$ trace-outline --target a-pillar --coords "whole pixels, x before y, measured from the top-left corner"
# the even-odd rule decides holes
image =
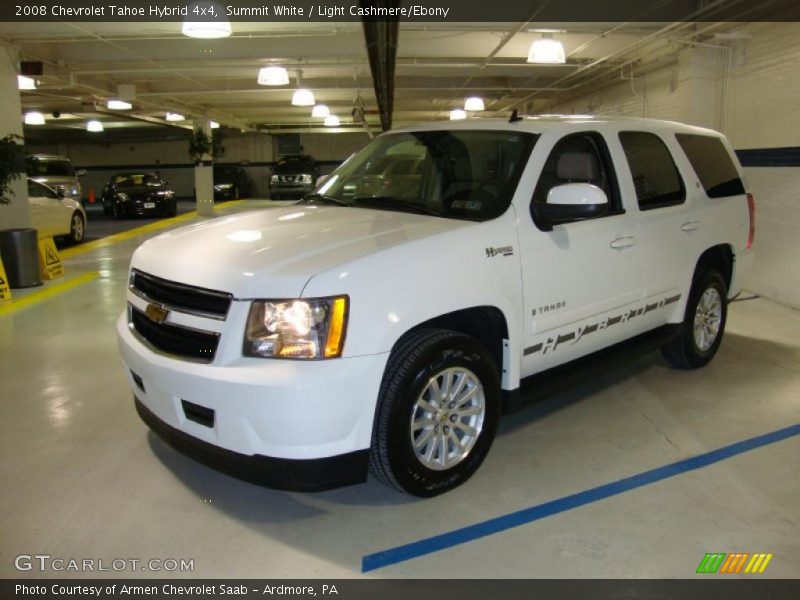
[[[195,184],[196,206],[198,215],[207,216],[214,216],[213,175],[213,164],[211,154],[206,154],[202,158],[195,166]],[[206,119],[197,120],[195,127],[203,131],[210,141],[212,138],[211,120]]]
[[[0,138],[4,137],[9,134],[23,135],[20,93],[18,89],[17,72],[18,57],[17,52],[8,46],[0,45],[0,104],[3,108],[0,112]],[[10,204],[0,204],[0,229],[27,228],[31,226],[30,211],[27,195],[27,180],[24,173],[11,184]],[[23,140],[17,140],[20,144]]]

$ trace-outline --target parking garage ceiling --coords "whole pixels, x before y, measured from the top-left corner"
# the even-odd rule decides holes
[[[380,131],[380,119],[361,22],[315,24],[234,22],[230,38],[204,40],[182,36],[179,23],[0,23],[0,39],[18,49],[22,60],[43,61],[45,74],[37,78],[37,89],[22,92],[23,110],[39,110],[48,116],[47,124],[37,131],[41,135],[54,128],[83,135],[86,119],[97,119],[120,135],[161,127],[191,128],[193,118],[208,117],[229,128],[275,132],[325,130],[306,107],[291,106],[298,75],[304,85],[341,120],[341,126],[330,130]],[[450,109],[461,107],[468,96],[482,96],[486,109],[480,116],[507,115],[514,107],[528,113],[543,112],[554,103],[676,61],[677,53],[688,44],[711,44],[738,28],[738,23],[458,23],[400,24],[394,84],[393,126],[448,117]],[[531,43],[542,36],[542,28],[552,30],[567,50],[565,65],[537,65],[526,62]],[[272,64],[288,69],[290,84],[278,87],[258,85],[256,78],[260,68]],[[133,110],[121,112],[106,109],[106,99],[119,96],[119,85],[134,85]],[[185,114],[187,121],[168,123],[164,120],[167,111]],[[363,108],[363,121],[352,109]]]

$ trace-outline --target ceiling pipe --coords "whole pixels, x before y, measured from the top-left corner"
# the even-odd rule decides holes
[[[381,124],[383,131],[391,129],[394,98],[394,82],[398,37],[399,23],[397,19],[378,20],[367,17],[362,17],[362,24],[375,94],[378,104]],[[399,0],[360,0],[358,4],[396,9],[400,4]]]

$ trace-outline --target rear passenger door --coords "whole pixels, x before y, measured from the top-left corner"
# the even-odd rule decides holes
[[[680,152],[673,137],[663,137],[653,132],[643,131],[621,131],[618,137],[627,163],[620,171],[622,187],[636,200],[638,211],[638,238],[642,261],[643,312],[638,318],[643,330],[659,326],[667,322],[682,302],[687,276],[691,274],[697,254],[697,236],[702,223],[692,214],[685,184],[674,157]]]

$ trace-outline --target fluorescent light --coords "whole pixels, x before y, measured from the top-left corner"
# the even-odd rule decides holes
[[[128,110],[132,109],[132,105],[129,103],[122,100],[115,99],[111,99],[107,101],[107,108],[114,110]]]
[[[287,85],[289,82],[289,78],[287,70],[285,68],[278,66],[268,66],[260,69],[257,81],[260,85],[276,86]]]
[[[325,118],[329,116],[330,112],[329,108],[325,105],[321,104],[318,104],[313,107],[311,116],[314,118]]]
[[[185,120],[185,116],[179,113],[177,113],[167,112],[165,117],[167,121],[174,122],[184,121]]]
[[[293,95],[292,101],[292,105],[299,106],[312,106],[315,104],[315,100],[314,95],[312,91],[308,89],[297,89]]]
[[[28,76],[18,75],[18,90],[36,90],[36,81]]]
[[[338,117],[334,115],[330,115],[324,118],[324,125],[330,127],[337,127],[340,125],[340,121]]]
[[[483,99],[479,97],[470,97],[465,100],[464,110],[469,111],[484,111],[485,107]]]
[[[104,128],[103,124],[97,120],[88,120],[86,126],[86,130],[89,132],[103,132]]]
[[[209,128],[212,129],[216,129],[220,128],[220,124],[217,122],[212,120],[210,121],[209,122]]]
[[[40,112],[36,111],[32,111],[25,114],[24,119],[24,123],[27,125],[44,125],[46,122],[44,115]]]
[[[551,34],[543,34],[542,38],[535,40],[531,45],[527,60],[528,63],[546,64],[564,64],[566,60],[565,52],[563,44],[559,41],[554,39]]]
[[[450,120],[462,120],[467,118],[467,114],[465,110],[461,109],[452,109],[450,112]]]

